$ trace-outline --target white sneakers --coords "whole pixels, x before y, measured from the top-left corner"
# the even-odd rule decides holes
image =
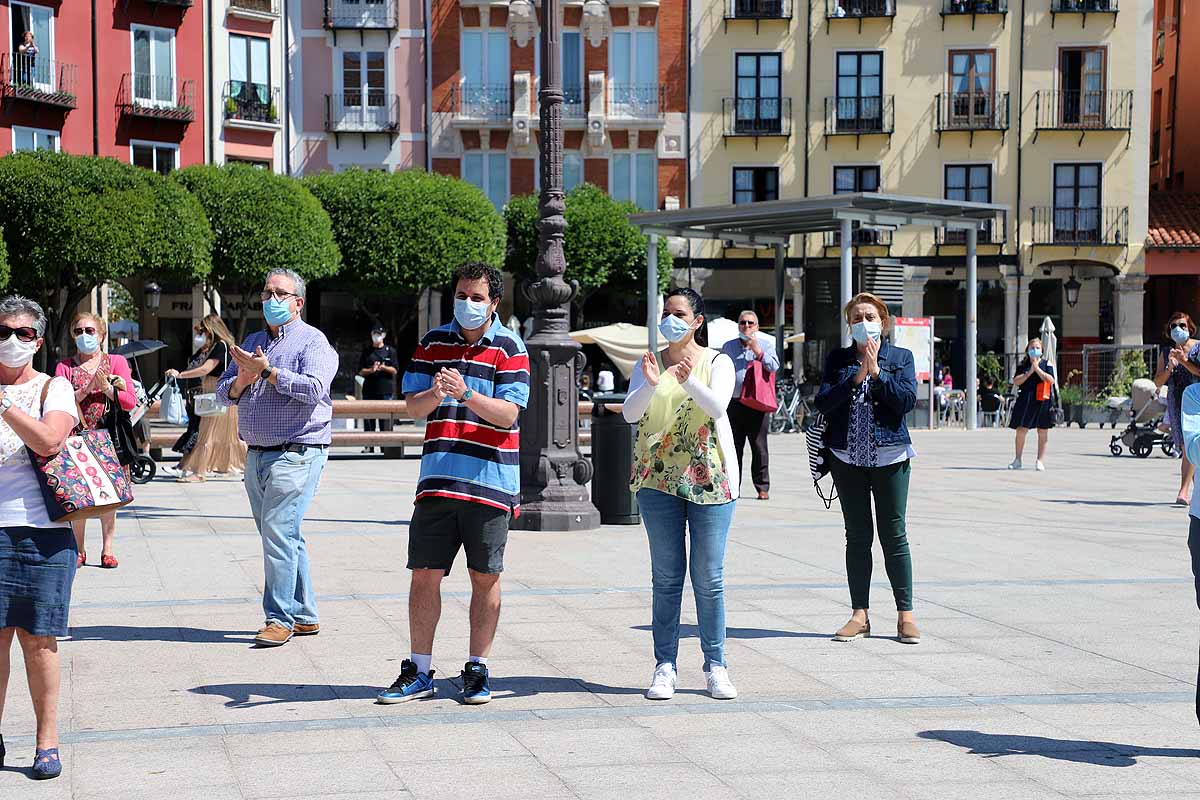
[[[706,674],[708,692],[713,699],[733,699],[737,697],[737,690],[729,678],[727,668],[723,666],[712,664]]]
[[[1022,463],[1020,458],[1016,458],[1006,467],[1010,470],[1022,470]]]
[[[672,698],[675,692],[677,680],[677,671],[671,663],[662,663],[656,668],[649,688],[644,696],[651,700],[664,700]],[[713,699],[734,699],[739,695],[730,678],[726,667],[711,664],[706,674],[708,692]]]
[[[677,678],[676,668],[671,664],[665,662],[658,665],[654,673],[651,684],[645,696],[651,700],[663,700],[670,699],[675,693]]]
[[[1022,461],[1018,458],[1012,461],[1008,466],[1007,469],[1012,470],[1022,470]],[[1045,471],[1046,467],[1042,461],[1039,459],[1035,461],[1035,470],[1040,472]]]
[[[1035,461],[1035,469],[1040,472],[1046,470],[1044,463],[1040,460]]]

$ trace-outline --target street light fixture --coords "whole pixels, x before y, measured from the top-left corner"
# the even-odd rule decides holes
[[[144,285],[143,290],[146,308],[153,314],[156,314],[160,306],[162,291],[160,286],[155,282],[151,281]]]
[[[1068,306],[1073,308],[1077,305],[1079,298],[1079,294],[1082,284],[1077,280],[1073,269],[1068,281],[1064,285],[1066,300]]]
[[[590,501],[586,487],[592,476],[592,465],[579,450],[578,393],[576,377],[584,366],[580,345],[569,336],[570,305],[578,292],[578,283],[563,280],[566,265],[562,242],[566,227],[563,182],[563,103],[560,0],[541,0],[542,22],[539,101],[540,121],[539,147],[540,187],[536,279],[521,288],[533,312],[533,332],[526,343],[529,352],[531,392],[528,406],[523,415],[520,455],[522,501],[519,515],[512,522],[517,529],[552,531],[588,530],[599,527],[599,513]]]

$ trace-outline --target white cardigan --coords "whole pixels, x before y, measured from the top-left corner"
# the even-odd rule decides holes
[[[739,498],[741,478],[733,442],[732,432],[727,415],[727,408],[731,401],[735,380],[735,369],[732,361],[727,355],[717,353],[711,364],[709,384],[705,385],[695,378],[694,371],[681,386],[700,408],[714,420],[722,463],[729,480],[732,499]],[[632,424],[640,421],[648,409],[656,388],[646,382],[639,363],[635,367],[630,384],[630,390],[624,402],[623,415],[627,422]]]

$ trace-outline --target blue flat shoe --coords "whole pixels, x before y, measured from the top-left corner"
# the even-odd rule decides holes
[[[35,754],[35,759],[32,769],[32,775],[35,780],[45,780],[60,777],[63,768],[58,748],[48,748],[46,749],[36,749]]]

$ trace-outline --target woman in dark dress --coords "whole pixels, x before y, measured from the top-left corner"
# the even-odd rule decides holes
[[[1008,468],[1014,470],[1022,469],[1022,454],[1029,429],[1037,429],[1038,445],[1035,467],[1037,471],[1045,471],[1044,460],[1048,439],[1048,430],[1053,427],[1053,396],[1055,380],[1055,369],[1042,358],[1043,351],[1041,339],[1035,338],[1029,341],[1026,350],[1026,358],[1021,362],[1012,383],[1019,388],[1019,395],[1012,409],[1009,426],[1016,430],[1015,457]]]
[[[1166,418],[1177,450],[1181,455],[1181,482],[1175,503],[1186,506],[1190,502],[1194,471],[1194,467],[1184,448],[1181,420],[1181,404],[1183,394],[1187,387],[1200,380],[1200,342],[1197,338],[1197,327],[1188,314],[1176,311],[1169,319],[1166,328],[1166,334],[1173,344],[1162,348],[1157,371],[1154,378],[1156,386],[1168,385]]]

